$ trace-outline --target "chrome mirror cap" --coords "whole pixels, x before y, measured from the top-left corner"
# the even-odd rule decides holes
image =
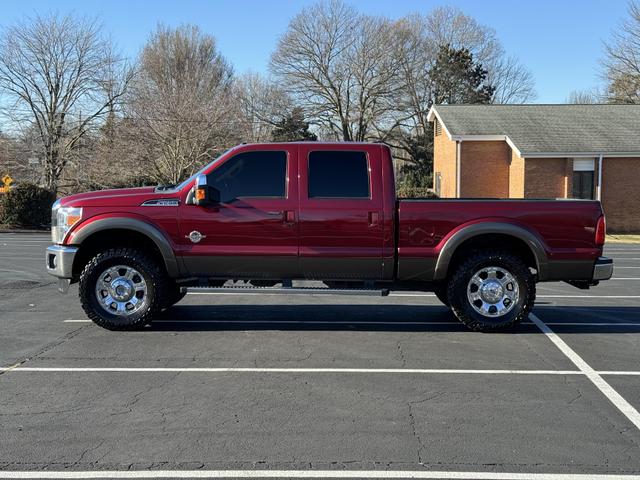
[[[203,187],[207,185],[207,176],[204,174],[200,174],[196,176],[195,186],[196,188],[201,187]]]

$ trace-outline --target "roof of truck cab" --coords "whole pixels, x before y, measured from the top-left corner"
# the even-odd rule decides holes
[[[505,140],[522,156],[564,156],[597,155],[640,156],[640,105],[582,104],[541,104],[537,105],[435,105],[429,112],[429,121],[439,120],[448,136],[453,140]]]
[[[330,141],[332,142],[324,141],[294,141],[292,142],[275,142],[253,143],[245,143],[238,145],[238,147],[245,146],[250,146],[261,147],[266,145],[273,146],[300,145],[325,146],[339,146],[352,145],[375,146],[381,145],[386,146],[386,144],[379,142],[371,142],[349,141]]]

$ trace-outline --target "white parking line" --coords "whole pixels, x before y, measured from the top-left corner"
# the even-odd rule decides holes
[[[149,479],[166,478],[284,478],[297,479],[320,478],[391,479],[405,479],[506,480],[640,480],[640,475],[608,474],[571,474],[533,473],[475,472],[439,471],[365,470],[183,470],[160,470],[116,471],[112,470],[88,471],[70,471],[0,471],[0,479],[98,479],[102,478],[117,479],[134,479],[145,478]]]
[[[591,298],[608,299],[606,298],[615,299],[635,299],[640,298],[640,295],[536,295],[536,298]]]
[[[498,375],[585,375],[580,370],[501,370],[479,369],[421,369],[399,368],[300,368],[221,367],[30,367],[14,366],[12,367],[0,368],[0,371],[23,372],[42,372],[46,373],[53,372],[70,372],[123,373],[173,373],[177,372],[190,373],[317,373],[356,374],[475,374]]]
[[[487,369],[422,369],[400,368],[311,368],[247,367],[33,367],[11,366],[0,368],[0,372],[70,373],[221,373],[284,373],[321,374],[415,374],[423,375],[432,374],[489,375],[588,375],[580,370],[525,370]],[[640,376],[640,371],[593,371],[599,375],[626,376]]]
[[[455,325],[464,326],[460,321],[442,321],[438,322],[422,321],[333,321],[295,320],[185,320],[177,319],[175,320],[156,320],[152,323],[168,323],[173,324],[177,323],[192,324],[278,324],[298,324],[343,325],[418,325],[422,326],[437,325]],[[640,322],[548,322],[547,325],[558,326],[626,326],[640,327]],[[62,321],[64,323],[93,323],[88,319],[70,319]],[[525,325],[532,325],[534,322],[521,322]]]
[[[230,323],[247,324],[305,324],[338,325],[355,325],[359,324],[366,325],[376,324],[383,325],[458,325],[464,326],[461,322],[456,321],[434,322],[420,322],[398,321],[335,321],[293,320],[156,320],[152,323],[171,323],[204,324],[221,323],[226,324]],[[86,319],[81,319],[77,320],[64,320],[63,323],[90,323],[93,321]],[[640,326],[640,322],[636,325]]]
[[[538,327],[561,351],[564,355],[568,357],[609,400],[612,403],[640,430],[640,413],[630,404],[615,390],[586,362],[570,347],[548,326],[538,318],[535,314],[531,313],[529,317]]]

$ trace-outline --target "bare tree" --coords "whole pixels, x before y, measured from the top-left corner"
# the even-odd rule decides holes
[[[399,65],[389,49],[393,37],[392,24],[389,20],[360,14],[340,0],[327,1],[322,1],[302,10],[290,23],[287,31],[281,38],[271,59],[271,69],[299,105],[303,107],[320,126],[329,130],[337,137],[348,141],[369,139],[373,134],[373,124],[380,121],[388,110],[393,98],[394,79]]]
[[[575,90],[570,93],[566,100],[566,103],[573,104],[595,104],[600,103],[602,96],[597,90],[593,89],[594,90]]]
[[[611,40],[605,43],[605,56],[604,65],[606,71],[605,75],[608,85],[609,101],[617,103],[627,103],[640,104],[640,4],[636,1],[630,1],[628,9],[628,17],[613,34]]]
[[[291,99],[281,87],[256,73],[248,73],[238,78],[235,83],[233,97],[238,101],[238,115],[242,141],[251,142],[262,142],[271,140],[271,133],[275,125],[282,121],[293,108]]]
[[[139,74],[133,84],[129,98],[127,112],[138,131],[140,144],[144,153],[142,159],[149,161],[155,178],[160,182],[177,183],[192,172],[218,151],[227,147],[234,132],[231,95],[232,91],[232,67],[219,52],[214,38],[202,32],[197,26],[185,25],[174,29],[160,25],[142,50],[139,63]]]
[[[117,55],[111,42],[103,35],[101,27],[95,20],[81,19],[51,15],[29,18],[5,29],[0,37],[0,90],[3,95],[4,114],[15,124],[26,128],[35,125],[42,153],[41,163],[44,187],[57,191],[60,177],[81,140],[88,132],[96,127],[107,113],[117,107],[133,75],[126,62]]]
[[[453,7],[440,7],[435,9],[423,19],[426,26],[427,36],[436,46],[449,45],[455,49],[465,48],[469,50],[477,62],[481,63],[488,73],[487,80],[495,89],[493,103],[524,103],[534,100],[536,96],[532,74],[513,57],[507,55],[494,30],[477,22],[473,17],[464,14],[460,9]]]

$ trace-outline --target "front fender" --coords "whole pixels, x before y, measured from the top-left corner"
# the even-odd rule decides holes
[[[102,231],[117,229],[134,231],[144,235],[154,243],[160,252],[163,258],[167,272],[171,277],[175,277],[179,276],[179,268],[174,251],[170,242],[162,232],[162,231],[153,225],[143,220],[131,217],[107,217],[98,219],[89,219],[69,234],[66,244],[80,245],[92,235]]]

